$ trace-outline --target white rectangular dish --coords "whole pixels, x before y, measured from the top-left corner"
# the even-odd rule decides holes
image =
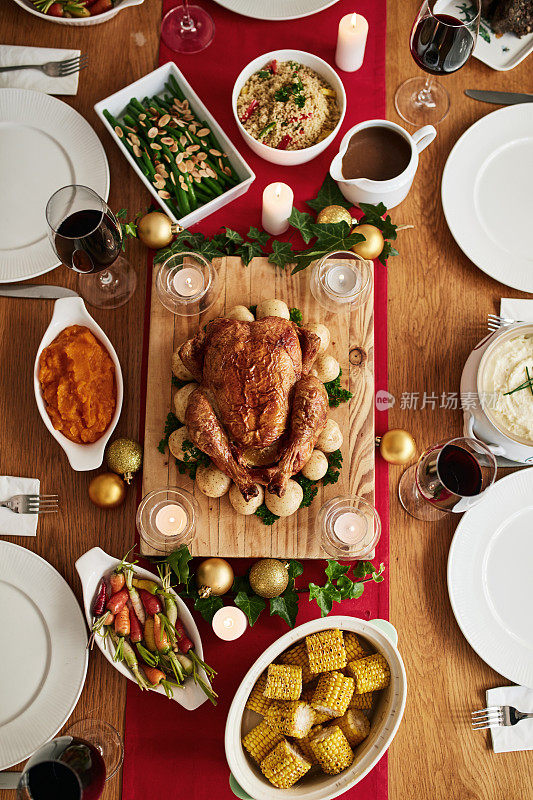
[[[246,192],[255,179],[255,175],[228,137],[173,62],[169,62],[112,95],[98,102],[94,107],[95,111],[136,173],[158,203],[173,221],[186,228],[199,222]],[[103,114],[104,110],[108,110],[114,117],[120,117],[133,96],[140,101],[147,96],[151,97],[157,94],[165,92],[165,84],[172,74],[189,102],[192,109],[199,118],[207,121],[227,155],[232,166],[241,180],[239,184],[178,220],[157,193],[155,188],[140,170],[129,152],[124,149],[113,128]]]

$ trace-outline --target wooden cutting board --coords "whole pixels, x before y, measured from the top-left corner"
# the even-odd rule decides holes
[[[325,558],[325,554],[320,545],[320,534],[315,527],[315,520],[322,503],[338,495],[357,495],[374,502],[374,317],[372,299],[363,309],[337,314],[330,313],[316,303],[309,290],[310,268],[292,277],[269,264],[266,258],[255,258],[246,268],[238,258],[225,258],[216,263],[223,286],[220,297],[211,309],[199,317],[187,318],[176,316],[163,308],[152,285],[147,384],[143,479],[143,495],[159,487],[178,486],[193,491],[200,505],[201,516],[190,550],[196,556]],[[344,439],[342,451],[344,461],[338,483],[320,488],[310,508],[300,509],[294,516],[279,519],[273,526],[265,526],[256,515],[242,516],[234,511],[227,497],[212,499],[201,494],[189,478],[178,473],[174,457],[157,451],[168,412],[173,409],[173,389],[171,383],[171,357],[174,350],[186,340],[194,336],[201,325],[239,304],[247,306],[275,297],[301,310],[305,322],[322,322],[331,331],[331,342],[327,352],[337,357],[342,369],[342,385],[353,391],[353,398],[339,407],[330,409],[330,416],[339,423]],[[142,552],[149,554],[145,544]],[[152,277],[155,284],[156,266]]]

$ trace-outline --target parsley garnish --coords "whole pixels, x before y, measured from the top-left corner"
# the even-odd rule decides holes
[[[290,308],[289,312],[290,316],[290,321],[295,322],[293,323],[300,324],[303,320],[303,316],[301,311],[297,308]]]
[[[300,505],[300,508],[309,507],[314,499],[318,491],[317,481],[313,481],[307,478],[300,473],[296,474],[293,479],[302,487],[303,493],[303,498]]]
[[[275,92],[274,96],[276,101],[281,102],[285,102],[289,100],[290,95],[289,90],[287,86],[283,86]]]
[[[336,379],[325,383],[324,385],[328,395],[330,407],[338,407],[341,403],[349,401],[353,395],[350,391],[342,388],[340,384],[340,380],[342,376],[342,369],[341,369]]]
[[[163,454],[165,454],[166,447],[168,446],[168,441],[171,434],[176,430],[182,427],[182,423],[181,423],[173,412],[169,412],[165,422],[163,438],[159,441],[158,450]]]
[[[327,455],[328,465],[328,469],[322,480],[324,486],[334,484],[338,481],[343,460],[341,451],[337,450]]]
[[[269,510],[264,502],[255,512],[255,515],[259,517],[264,524],[269,526],[274,524],[280,517],[269,511]]]

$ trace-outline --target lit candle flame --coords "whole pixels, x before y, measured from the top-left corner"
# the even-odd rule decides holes
[[[351,17],[351,25],[354,31],[357,25],[357,14],[355,13],[353,13]]]
[[[339,277],[339,281],[342,285],[345,281],[345,277],[343,273],[340,273]]]
[[[227,619],[224,619],[223,624],[226,628],[230,628],[233,627],[234,623],[233,619],[229,618],[225,618]]]

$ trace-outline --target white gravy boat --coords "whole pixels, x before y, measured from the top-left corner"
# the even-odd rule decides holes
[[[435,139],[436,131],[433,126],[428,125],[411,134],[395,123],[386,120],[374,119],[359,124],[349,129],[342,140],[339,152],[333,160],[330,166],[330,175],[337,183],[344,197],[357,206],[360,202],[376,204],[382,201],[389,210],[401,203],[408,193],[413,181],[418,166],[419,154]],[[361,130],[370,127],[383,127],[391,129],[406,139],[410,146],[411,152],[411,158],[405,170],[397,176],[389,180],[377,181],[366,178],[345,179],[342,174],[342,161],[353,135]]]

